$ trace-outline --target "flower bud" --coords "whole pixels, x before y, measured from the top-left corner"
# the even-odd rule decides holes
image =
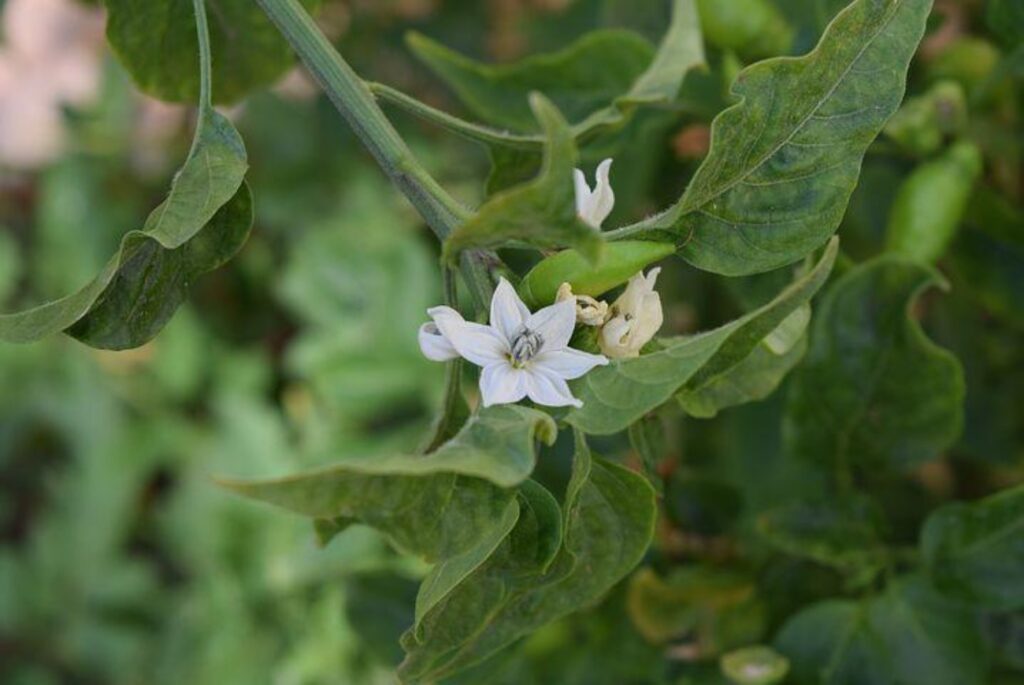
[[[663,314],[660,297],[653,287],[661,268],[653,268],[645,276],[641,271],[630,279],[625,290],[611,307],[611,319],[603,326],[599,342],[602,352],[610,358],[623,358],[639,356],[641,348],[652,339],[663,323]]]

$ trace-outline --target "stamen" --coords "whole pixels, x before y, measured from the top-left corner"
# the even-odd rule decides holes
[[[538,333],[524,327],[514,338],[511,345],[510,357],[513,365],[519,368],[538,354],[544,342],[543,337]]]

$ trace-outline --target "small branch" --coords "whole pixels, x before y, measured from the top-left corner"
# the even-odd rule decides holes
[[[370,90],[337,51],[297,0],[255,0],[287,40],[315,79],[396,187],[400,189],[426,221],[439,240],[443,240],[461,223],[471,215],[470,211],[448,194],[419,162],[383,113]],[[479,252],[467,256],[462,263],[462,272],[470,291],[481,306],[486,306],[493,288],[492,263],[498,259],[490,253]]]

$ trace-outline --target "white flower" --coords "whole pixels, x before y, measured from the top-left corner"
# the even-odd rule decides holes
[[[589,326],[602,326],[609,316],[609,305],[605,302],[586,295],[574,295],[570,283],[563,283],[559,288],[556,295],[556,302],[571,300],[575,303],[576,315],[576,321],[581,324]]]
[[[612,306],[612,318],[603,326],[599,340],[600,349],[609,357],[614,358],[634,357],[639,356],[640,349],[657,333],[663,322],[663,314],[660,298],[654,287],[660,268],[653,268],[645,276],[641,271],[630,279],[625,290]]]
[[[612,159],[608,158],[603,161],[597,166],[595,188],[591,190],[582,171],[578,169],[574,169],[575,196],[577,213],[584,222],[596,229],[600,229],[602,223],[612,211],[615,201],[615,197],[609,181],[609,175]]]
[[[518,402],[526,396],[541,406],[583,406],[569,391],[566,380],[579,378],[596,366],[609,364],[607,358],[567,347],[575,325],[575,306],[570,300],[557,303],[531,314],[508,281],[502,278],[492,297],[489,326],[466,321],[450,307],[436,307],[427,311],[434,321],[421,327],[419,337],[421,348],[428,358],[440,361],[460,356],[481,367],[480,390],[484,406]]]

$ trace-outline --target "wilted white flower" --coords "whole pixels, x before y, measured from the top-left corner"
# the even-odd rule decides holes
[[[574,169],[575,197],[577,214],[586,224],[598,229],[613,209],[615,201],[615,197],[609,181],[609,172],[613,160],[609,158],[602,161],[597,167],[595,185],[592,191],[587,182],[584,173],[579,169]]]
[[[575,325],[575,307],[572,301],[559,302],[531,314],[508,281],[502,278],[492,297],[489,326],[466,321],[455,310],[448,307],[436,307],[427,311],[433,320],[420,328],[419,341],[424,355],[433,360],[442,361],[460,356],[482,368],[479,385],[484,406],[518,402],[526,396],[541,406],[583,406],[569,391],[566,380],[578,378],[597,366],[608,364],[607,358],[567,347]]]
[[[572,300],[575,305],[577,323],[589,326],[600,326],[605,323],[609,315],[609,305],[605,302],[586,295],[574,295],[570,283],[563,283],[559,288],[556,295],[556,302]]]
[[[611,319],[603,326],[599,340],[599,345],[604,354],[612,358],[636,357],[644,345],[653,338],[663,323],[663,313],[660,298],[654,287],[660,268],[653,268],[645,275],[640,271],[630,279],[625,290],[611,307]]]

